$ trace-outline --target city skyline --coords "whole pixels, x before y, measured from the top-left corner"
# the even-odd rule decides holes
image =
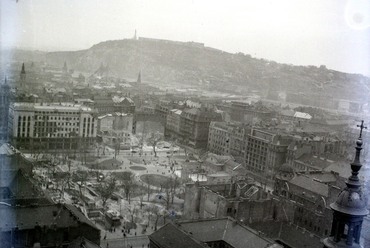
[[[81,1],[75,2],[64,0],[50,2],[42,0],[32,1],[9,1],[1,1],[1,50],[12,47],[51,51],[62,50],[76,50],[87,49],[93,45],[106,40],[115,40],[133,37],[136,29],[138,37],[146,37],[173,40],[203,42],[207,46],[233,53],[241,52],[260,58],[296,65],[325,65],[331,69],[353,73],[359,73],[369,76],[370,32],[369,2],[363,1],[291,1],[237,1],[230,3],[223,1],[173,1],[163,0],[154,2],[144,1]]]

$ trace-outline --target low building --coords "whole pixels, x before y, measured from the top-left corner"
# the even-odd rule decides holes
[[[256,231],[248,227],[242,225],[232,218],[219,218],[217,219],[208,219],[193,221],[182,221],[174,224],[170,223],[167,224],[149,236],[150,243],[150,247],[157,248],[171,248],[175,247],[180,248],[195,248],[216,247],[239,248],[275,248],[282,247],[272,240],[264,237]]]
[[[71,205],[53,204],[47,204],[26,206],[9,206],[4,204],[0,206],[0,217],[2,221],[0,223],[0,242],[3,247],[66,247],[79,237],[83,237],[96,244],[100,244],[100,230],[75,207]]]

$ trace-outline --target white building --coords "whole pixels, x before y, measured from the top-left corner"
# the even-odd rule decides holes
[[[94,112],[91,108],[71,103],[14,103],[9,110],[9,133],[15,146],[19,148],[28,149],[76,149],[82,141],[84,144],[93,142],[97,134],[97,120],[94,115]]]

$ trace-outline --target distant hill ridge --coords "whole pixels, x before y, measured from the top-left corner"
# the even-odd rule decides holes
[[[139,71],[143,71],[143,82],[160,82],[164,84],[177,84],[201,87],[207,89],[224,90],[241,93],[256,89],[264,93],[271,91],[303,92],[309,94],[333,95],[337,98],[362,100],[367,101],[370,84],[370,78],[357,74],[344,73],[328,69],[324,66],[294,66],[256,58],[241,53],[233,54],[216,49],[207,47],[202,43],[194,42],[184,42],[146,38],[130,39],[107,41],[101,42],[85,50],[65,52],[51,52],[46,54],[46,62],[61,67],[66,60],[69,67],[93,73],[101,64],[108,65],[112,76],[117,76],[125,78],[136,78]]]

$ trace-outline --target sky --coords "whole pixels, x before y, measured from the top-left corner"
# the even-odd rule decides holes
[[[208,46],[234,53],[240,52],[260,58],[296,65],[325,65],[331,69],[370,76],[370,1],[365,0],[202,0],[6,0],[0,0],[0,45],[2,49],[14,47],[49,51],[86,49],[102,41],[132,38],[136,29],[139,37],[201,42]]]

